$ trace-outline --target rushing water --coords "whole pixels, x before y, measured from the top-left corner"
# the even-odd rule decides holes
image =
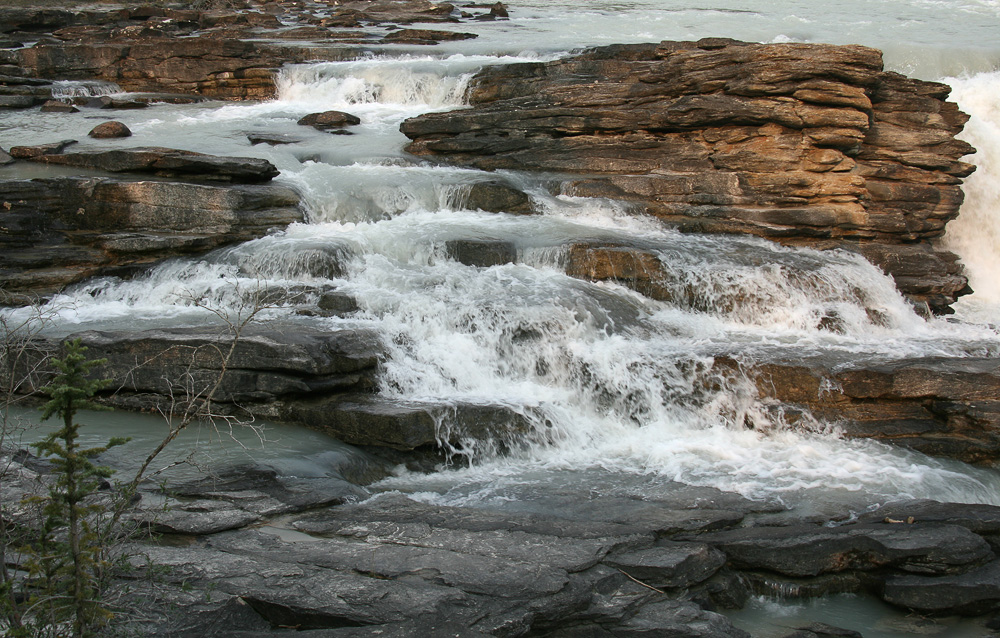
[[[457,400],[504,405],[524,414],[537,428],[506,457],[470,445],[471,466],[427,476],[403,474],[382,483],[438,502],[476,504],[523,500],[569,477],[601,493],[667,490],[670,480],[710,486],[823,511],[910,496],[1000,504],[998,474],[870,442],[838,438],[835,424],[818,423],[807,431],[788,428],[781,413],[757,398],[749,382],[711,372],[711,359],[723,354],[749,361],[821,358],[834,362],[934,355],[997,356],[1000,342],[992,320],[1000,306],[1000,250],[1000,6],[993,0],[887,0],[810,5],[799,2],[754,3],[725,0],[704,4],[651,0],[577,2],[526,0],[509,2],[512,20],[490,24],[464,23],[453,28],[477,31],[481,38],[428,48],[386,47],[359,61],[290,66],[282,71],[277,99],[263,103],[167,105],[114,113],[134,132],[133,143],[270,159],[305,199],[307,223],[200,259],[172,261],[133,281],[106,279],[86,283],[52,300],[53,335],[84,329],[198,324],[213,320],[205,306],[236,312],[246,290],[255,286],[334,286],[357,297],[362,311],[347,318],[297,318],[290,307],[270,309],[267,315],[333,329],[374,326],[392,353],[381,374],[381,392],[387,396],[449,403]],[[585,45],[723,36],[747,40],[858,43],[884,48],[887,68],[950,83],[961,106],[974,117],[963,135],[979,149],[961,217],[951,225],[944,244],[962,255],[977,293],[959,304],[957,318],[925,320],[916,315],[883,273],[851,254],[786,249],[753,238],[682,236],[609,202],[549,196],[541,176],[506,174],[531,193],[544,215],[525,217],[468,210],[462,202],[470,184],[490,177],[478,171],[434,166],[405,155],[399,122],[422,112],[460,108],[469,77],[483,65],[556,58]],[[655,302],[620,286],[572,280],[561,269],[568,243],[605,239],[654,251],[668,267],[668,282],[678,302]],[[112,143],[87,139],[86,132],[106,115],[87,110],[76,116],[30,112],[0,116],[4,146],[74,137],[91,148]],[[518,263],[486,268],[464,266],[446,256],[445,243],[455,239],[498,239],[515,244]],[[334,136],[295,124],[301,115],[328,109],[348,110],[362,118],[352,136]],[[117,87],[90,83],[60,85],[61,95],[114,93]],[[285,146],[249,145],[246,134],[284,134],[299,141]],[[25,167],[12,167],[0,176],[23,174]],[[275,456],[296,454],[278,445]]]

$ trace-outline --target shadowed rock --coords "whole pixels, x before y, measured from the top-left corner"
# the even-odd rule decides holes
[[[478,240],[450,240],[445,243],[448,256],[466,265],[481,267],[487,267],[515,262],[517,258],[517,250],[513,243],[502,241]]]
[[[345,112],[334,110],[317,113],[309,114],[298,120],[298,125],[311,126],[319,130],[339,129],[345,126],[360,124],[361,120],[356,116]]]
[[[1000,561],[995,561],[983,567],[963,574],[936,577],[905,575],[891,577],[886,580],[881,596],[886,602],[922,613],[949,614],[957,613],[971,615],[983,614],[1000,608]]]

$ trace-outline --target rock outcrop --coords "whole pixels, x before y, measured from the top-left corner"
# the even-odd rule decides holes
[[[461,11],[451,4],[424,0],[357,0],[340,4],[259,3],[252,9],[240,11],[191,10],[148,5],[79,10],[28,8],[0,8],[0,34],[36,42],[29,48],[0,49],[0,107],[27,108],[51,99],[47,80],[99,79],[114,82],[127,91],[184,93],[224,99],[267,99],[275,96],[275,74],[283,64],[354,59],[361,51],[360,44],[433,44],[445,40],[472,38],[475,34],[438,30],[408,29],[394,31],[385,37],[367,28],[419,23],[445,23],[506,17],[506,9],[499,3]]]
[[[0,238],[0,286],[9,293],[41,297],[58,291],[67,285],[100,274],[131,272],[167,257],[208,251],[219,246],[253,239],[302,219],[298,194],[286,187],[268,184],[232,184],[225,186],[167,181],[132,181],[100,177],[25,179],[0,180],[0,205],[6,231]]]
[[[562,183],[563,194],[618,199],[687,232],[754,234],[787,244],[858,250],[895,277],[901,291],[941,312],[968,288],[954,255],[932,247],[962,202],[961,180],[975,168],[959,159],[975,149],[955,137],[968,118],[946,99],[950,87],[883,71],[880,52],[865,47],[797,44],[755,44],[710,38],[698,42],[608,46],[560,61],[489,67],[473,78],[469,93],[470,109],[424,115],[405,121],[400,128],[412,140],[409,152],[488,170],[503,169],[587,174]],[[911,264],[921,259],[919,273]]]
[[[846,436],[877,439],[912,448],[931,455],[955,458],[972,463],[991,463],[997,461],[1000,440],[1000,362],[995,358],[938,358],[900,360],[868,365],[824,362],[776,363],[759,363],[745,371],[755,382],[760,396],[779,401],[783,406],[808,410],[814,417],[837,424]],[[721,367],[736,366],[731,360],[719,359],[716,364]]]

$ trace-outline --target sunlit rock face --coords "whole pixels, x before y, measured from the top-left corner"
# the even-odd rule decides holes
[[[562,194],[625,200],[687,232],[756,234],[787,244],[856,249],[894,277],[903,294],[941,313],[968,288],[953,254],[932,249],[929,242],[941,236],[962,202],[961,180],[975,168],[959,159],[975,149],[955,137],[969,118],[947,100],[949,87],[883,71],[881,52],[867,47],[800,44],[752,44],[719,38],[699,41],[603,47],[567,60],[487,68],[470,85],[470,110],[423,115],[403,122],[402,131],[413,140],[408,151],[486,170],[504,169],[586,174],[562,183]],[[924,270],[914,273],[910,263],[917,251]]]

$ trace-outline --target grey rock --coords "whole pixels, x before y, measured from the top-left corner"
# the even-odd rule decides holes
[[[207,541],[208,547],[232,554],[291,564],[309,565],[345,573],[360,573],[372,578],[396,581],[410,577],[438,583],[470,593],[507,598],[533,598],[555,594],[565,586],[568,577],[566,571],[535,556],[529,561],[522,560],[523,553],[514,557],[506,550],[522,539],[477,538],[464,534],[451,538],[442,538],[418,523],[413,523],[415,534],[404,528],[381,536],[327,538],[295,542],[283,542],[276,537],[253,531],[238,532],[213,536]],[[490,540],[501,540],[494,551],[487,546]]]
[[[864,638],[860,632],[837,627],[820,622],[816,622],[809,625],[797,628],[796,631],[781,638]]]
[[[513,242],[481,240],[450,240],[445,243],[448,256],[466,265],[481,267],[487,267],[515,262],[517,258],[517,251]]]
[[[629,576],[659,589],[678,588],[685,588],[705,581],[721,568],[727,560],[725,554],[706,545],[699,543],[663,542],[655,547],[615,554],[604,558],[604,564],[621,570]]]
[[[447,453],[461,455],[465,450],[465,442],[475,441],[477,445],[491,445],[501,450],[515,445],[533,430],[529,422],[524,416],[504,406],[464,404],[449,405],[409,401],[398,401],[366,395],[346,395],[316,400],[303,400],[287,404],[281,414],[281,418],[305,423],[351,445],[378,446],[405,451],[428,447],[435,448],[441,447]]]
[[[36,97],[28,95],[0,95],[0,108],[25,109],[30,108],[45,101],[44,98]]]
[[[740,568],[765,569],[792,576],[810,576],[853,569],[864,570],[887,566],[918,573],[942,574],[974,566],[992,558],[992,551],[984,539],[962,527],[928,523],[920,525],[864,524],[827,527],[798,525],[776,528],[745,528],[701,535],[698,540],[710,544],[726,553],[732,564]]]
[[[302,139],[287,135],[269,134],[251,133],[247,135],[248,141],[253,145],[262,144],[267,144],[272,146],[299,143]]]
[[[463,600],[468,596],[458,590],[417,579],[384,580],[360,574],[318,568],[307,564],[287,563],[264,556],[243,556],[207,548],[143,546],[132,562],[140,575],[148,563],[166,569],[162,580],[168,585],[184,586],[197,591],[211,591],[218,595],[240,596],[255,611],[274,626],[297,626],[302,629],[315,629],[384,624],[404,621],[427,614],[433,614],[446,603]]]
[[[883,588],[882,597],[886,602],[923,613],[977,615],[986,613],[1000,608],[1000,561],[994,561],[980,568],[961,574],[932,577],[928,576],[906,575],[891,576],[887,579]]]
[[[420,521],[436,528],[473,532],[494,531],[507,531],[559,537],[588,539],[627,536],[649,533],[640,527],[586,519],[578,521],[537,514],[521,514],[508,511],[443,506],[417,502],[400,494],[383,494],[362,504],[344,506],[312,514],[295,522],[295,528],[311,534],[323,535],[334,534],[348,526],[363,523],[402,523]]]
[[[294,326],[248,326],[242,333],[226,366],[227,371],[214,397],[218,402],[268,402],[289,394],[306,394],[319,391],[349,390],[369,383],[382,350],[376,335],[365,331],[330,332]],[[119,393],[153,393],[166,397],[177,391],[170,380],[187,379],[199,392],[213,384],[223,367],[223,355],[234,337],[225,327],[207,328],[182,328],[119,333],[94,331],[75,334],[90,349],[89,356],[108,359],[100,373],[119,380]]]

